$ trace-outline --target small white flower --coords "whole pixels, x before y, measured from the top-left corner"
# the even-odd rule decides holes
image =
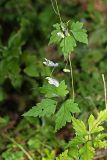
[[[63,72],[68,72],[69,74],[70,70],[65,68],[64,70],[63,68]]]
[[[45,61],[42,63],[46,65],[46,66],[53,67],[57,67],[58,65],[58,63],[54,63],[54,62],[49,60],[45,58]]]
[[[64,38],[65,37],[63,33],[64,32],[58,32],[57,34],[60,38]]]
[[[48,83],[53,85],[57,87],[59,87],[59,82],[57,80],[50,77],[46,77],[46,78],[48,81]]]

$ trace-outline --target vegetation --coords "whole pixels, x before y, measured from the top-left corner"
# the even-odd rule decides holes
[[[0,88],[0,129],[1,133],[0,140],[0,160],[73,160],[83,160],[106,159],[107,155],[107,132],[106,126],[107,114],[107,102],[106,89],[107,69],[106,65],[107,39],[106,23],[107,19],[106,15],[107,9],[107,4],[106,0],[86,1],[79,0],[67,1],[60,1],[54,0],[48,1],[36,0],[38,1],[24,0],[7,1],[3,0],[0,3],[0,18],[1,22],[0,33]]]

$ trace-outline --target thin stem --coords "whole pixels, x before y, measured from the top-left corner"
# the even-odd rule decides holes
[[[50,74],[50,78],[51,77],[55,69],[55,67],[54,67],[51,72]]]
[[[15,141],[13,139],[13,142],[17,145],[18,149],[19,147],[21,151],[22,150],[23,153],[27,156],[29,160],[33,160],[33,159],[25,149],[19,144]]]
[[[62,23],[62,21],[59,9],[58,5],[57,0],[55,0],[56,7],[59,18],[61,23]]]
[[[58,16],[58,13],[55,8],[54,5],[53,0],[51,0],[52,7],[56,15],[57,14]]]
[[[105,104],[107,110],[107,89],[105,79],[104,74],[102,74],[103,83],[104,87],[104,91],[105,99]]]
[[[17,147],[20,148],[21,151],[26,155],[29,160],[33,160],[33,159],[25,149],[13,139],[6,135],[2,135],[4,136],[8,139],[15,144],[16,144]]]
[[[73,102],[75,98],[74,85],[74,81],[73,74],[73,70],[71,61],[70,54],[69,55],[69,60],[70,68],[70,72],[72,83],[72,92]]]

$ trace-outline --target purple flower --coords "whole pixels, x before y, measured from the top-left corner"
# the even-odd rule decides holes
[[[57,80],[50,77],[46,77],[46,78],[48,81],[48,83],[53,85],[57,87],[59,87],[59,82]]]
[[[58,63],[54,63],[54,62],[49,60],[45,58],[45,61],[42,63],[46,65],[46,66],[53,67],[57,67],[58,65]]]

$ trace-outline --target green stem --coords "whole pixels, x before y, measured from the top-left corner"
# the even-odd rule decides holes
[[[52,7],[56,15],[57,14],[58,16],[58,13],[55,8],[54,5],[53,0],[51,0]]]
[[[58,5],[57,0],[55,0],[56,5],[59,18],[61,23],[62,23],[61,15],[60,14]]]
[[[73,71],[71,60],[70,55],[69,53],[69,58],[70,70],[71,79],[72,83],[71,81],[72,85],[72,92],[73,102],[75,99],[75,95],[74,88],[74,84]]]
[[[102,76],[104,86],[104,90],[105,100],[105,104],[107,110],[107,90],[106,86],[105,77],[103,73]]]
[[[52,6],[54,11],[59,17],[60,23],[62,23],[62,21],[59,9],[57,0],[54,0],[55,1],[56,9],[55,8],[53,1],[53,0],[51,0]]]
[[[50,78],[51,77],[55,69],[55,67],[54,67],[51,72],[50,74]]]

